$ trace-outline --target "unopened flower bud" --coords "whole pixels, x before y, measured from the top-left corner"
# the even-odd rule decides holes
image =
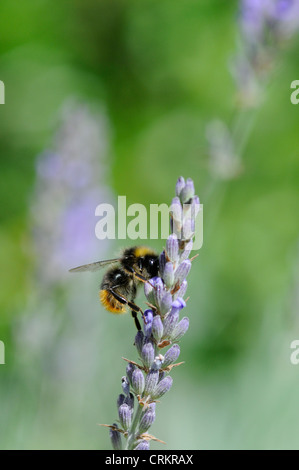
[[[147,409],[144,413],[140,421],[139,428],[139,432],[140,434],[146,432],[150,427],[153,423],[155,419],[155,413],[153,410],[149,409]]]
[[[143,345],[141,354],[141,358],[144,364],[147,368],[150,368],[154,360],[154,354],[155,356],[154,349],[153,345],[150,340]]]
[[[191,268],[191,261],[189,260],[184,260],[178,267],[175,273],[175,284],[179,284],[180,285],[187,276]]]
[[[123,376],[122,379],[122,388],[125,395],[128,395],[130,391],[130,387],[129,382],[126,376]]]
[[[182,190],[185,186],[185,181],[184,177],[179,177],[177,181],[175,190],[177,198],[178,197],[179,197]]]
[[[151,398],[153,399],[157,399],[159,398],[169,391],[172,385],[173,381],[171,377],[169,376],[167,376],[158,383],[155,389],[151,394]]]
[[[144,395],[146,396],[151,395],[157,385],[159,377],[159,372],[155,370],[151,370],[147,375],[145,380],[145,384]]]
[[[179,345],[175,344],[172,346],[171,346],[165,354],[164,357],[163,368],[175,362],[178,358],[180,354],[180,349]]]
[[[149,442],[147,440],[143,439],[141,440],[139,440],[139,441],[135,448],[133,449],[136,450],[149,450],[150,446],[149,447]]]
[[[148,309],[144,311],[143,319],[144,321],[144,331],[145,337],[149,337],[151,334],[153,317],[153,313],[152,310]]]
[[[168,238],[166,242],[166,252],[170,261],[172,262],[176,262],[178,258],[178,256],[179,246],[177,237],[175,234],[171,234]]]
[[[153,320],[152,327],[152,334],[154,338],[157,342],[160,342],[161,339],[163,334],[163,324],[160,315],[156,315]]]
[[[116,430],[110,429],[109,432],[110,437],[112,444],[114,450],[122,450],[121,434],[120,432]],[[113,426],[117,427],[117,424],[114,423]]]
[[[186,317],[184,317],[176,326],[172,333],[171,338],[172,342],[179,341],[189,328],[189,319]]]
[[[124,402],[119,408],[119,417],[121,425],[122,426],[124,430],[126,430],[130,427],[132,414],[130,407],[126,404]]]
[[[179,196],[180,196],[181,203],[183,204],[189,201],[194,195],[194,184],[192,179],[188,178],[185,185],[182,189]]]
[[[144,391],[145,381],[144,376],[141,370],[137,368],[136,368],[133,373],[132,376],[132,386],[134,390],[137,395],[142,395],[143,391]]]
[[[167,288],[171,288],[173,286],[174,280],[174,272],[173,263],[171,262],[167,262],[165,265],[163,276],[163,279]]]

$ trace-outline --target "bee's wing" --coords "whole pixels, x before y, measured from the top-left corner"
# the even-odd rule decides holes
[[[73,268],[68,271],[71,272],[82,272],[89,271],[91,272],[96,271],[102,268],[111,264],[119,262],[119,258],[115,259],[114,259],[99,261],[92,263]]]

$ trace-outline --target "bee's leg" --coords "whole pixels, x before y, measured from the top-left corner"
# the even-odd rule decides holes
[[[132,268],[125,268],[134,275],[137,279],[138,280],[145,283],[150,281],[142,275],[138,273]]]
[[[112,288],[108,288],[110,289],[107,289],[114,297],[117,301],[125,305],[127,305],[131,309],[131,313],[135,323],[137,330],[141,330],[140,322],[139,321],[137,317],[137,313],[140,312],[143,317],[143,312],[141,308],[137,306],[134,302],[128,300],[125,296],[121,295]]]
[[[131,310],[131,313],[135,323],[135,325],[138,331],[141,331],[141,326],[137,316],[137,312],[133,310]]]

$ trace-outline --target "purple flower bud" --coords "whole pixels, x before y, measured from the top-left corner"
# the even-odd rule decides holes
[[[144,335],[142,331],[138,331],[135,337],[135,345],[137,349],[139,355],[141,356],[142,352],[142,348],[144,343]]]
[[[182,203],[183,204],[189,201],[194,195],[194,184],[192,179],[188,178],[185,185],[182,189],[180,193],[180,199]]]
[[[124,430],[126,430],[130,427],[132,414],[130,407],[126,404],[124,402],[119,408],[119,418],[121,425]]]
[[[145,383],[144,396],[147,396],[152,394],[157,385],[159,377],[159,372],[155,370],[151,370],[147,375],[145,379]]]
[[[154,294],[155,300],[155,304],[159,306],[161,306],[160,305],[164,291],[164,286],[163,282],[161,278],[157,278],[159,279],[159,282],[157,281],[156,280]]]
[[[122,450],[121,433],[118,431],[111,429],[110,428],[109,433],[112,444],[114,450]],[[114,423],[113,426],[117,427],[117,424]]]
[[[171,377],[169,376],[167,376],[158,383],[155,389],[151,394],[151,398],[153,399],[157,399],[164,395],[165,393],[169,391],[172,385],[173,381]]]
[[[153,402],[149,404],[148,404],[146,409],[149,410],[149,409],[154,412],[155,412],[156,408],[156,404],[157,403]]]
[[[117,408],[118,408],[123,404],[125,400],[125,396],[124,394],[120,394],[118,397],[117,402]]]
[[[179,309],[175,308],[172,308],[172,309],[167,315],[164,320],[164,327],[163,338],[169,338],[172,334],[178,322],[179,318]]]
[[[153,314],[152,310],[148,309],[144,311],[144,317],[143,315],[144,323],[144,331],[145,337],[149,337],[151,334],[153,318]]]
[[[126,397],[124,401],[124,403],[128,405],[132,413],[134,409],[134,395],[131,393],[129,393]]]
[[[174,342],[175,341],[179,341],[189,328],[189,319],[186,317],[184,317],[177,325],[174,330],[171,336],[171,340]]]
[[[129,362],[126,368],[126,372],[129,383],[131,384],[132,378],[132,374],[136,367],[134,364],[130,363]]]
[[[153,284],[153,280],[150,281],[152,282],[145,282],[144,287],[144,292],[147,299],[149,303],[154,304],[155,302],[154,291]]]
[[[166,263],[166,258],[164,250],[160,255],[159,258],[159,269],[161,277],[163,277],[164,268]]]
[[[172,305],[172,296],[169,292],[165,292],[164,290],[160,304],[160,311],[162,315],[165,315],[170,309]]]
[[[154,338],[157,342],[160,342],[161,339],[163,334],[163,324],[160,316],[158,315],[156,315],[153,320],[152,327],[152,334]]]
[[[200,200],[198,196],[197,195],[193,197],[191,203],[191,217],[195,220],[200,210],[201,210],[200,205]]]
[[[141,434],[147,431],[153,423],[155,419],[155,413],[153,410],[149,409],[147,409],[144,413],[140,421],[139,428],[139,434]]]
[[[159,378],[158,382],[159,382],[164,379],[165,375],[165,371],[161,370],[159,372]]]
[[[179,298],[178,298],[173,302],[171,311],[165,316],[164,323],[163,328],[164,326],[163,338],[168,338],[172,337],[173,332],[178,323],[180,310],[186,306],[186,304],[183,299]]]
[[[169,236],[166,242],[166,252],[170,261],[175,262],[176,262],[178,258],[178,254],[179,246],[177,236],[174,234],[173,234]]]
[[[187,276],[191,268],[191,261],[189,260],[184,260],[178,267],[175,273],[175,284],[177,284],[178,282],[179,286]]]
[[[177,181],[175,190],[176,192],[176,196],[178,196],[179,197],[181,192],[185,185],[185,181],[183,177],[179,177]]]
[[[170,289],[173,285],[174,281],[174,272],[173,263],[171,262],[167,262],[164,269],[163,278],[164,281],[166,286]]]
[[[181,298],[179,297],[173,302],[172,307],[173,309],[177,309],[180,310],[186,307],[186,302]]]
[[[180,263],[188,258],[192,250],[193,245],[193,241],[194,240],[190,239],[185,246],[183,251],[181,255],[180,256]]]
[[[183,280],[179,289],[174,295],[174,298],[177,299],[179,297],[183,298],[185,294],[187,289],[188,284],[186,280]]]
[[[148,341],[142,346],[141,358],[145,367],[150,368],[154,360],[154,356],[155,356],[153,344],[149,341]]]
[[[189,240],[193,237],[195,229],[195,222],[194,220],[190,218],[186,218],[183,223],[182,236],[183,240]]]
[[[144,391],[145,381],[144,376],[141,370],[137,368],[136,368],[133,373],[132,376],[132,386],[134,390],[137,395],[142,395],[143,391]]]
[[[180,349],[179,345],[175,344],[172,346],[171,346],[165,354],[164,358],[163,367],[165,367],[175,362],[178,358],[180,353]]]
[[[176,234],[177,238],[180,239],[181,237],[181,232],[183,216],[181,203],[178,197],[174,198],[173,199],[170,207],[171,219],[173,221],[172,230],[174,234]]]
[[[133,449],[136,450],[149,450],[150,446],[149,447],[149,442],[147,440],[143,439],[141,440],[139,440],[137,446]]]
[[[125,395],[128,395],[130,392],[130,387],[129,382],[126,376],[123,376],[122,379],[122,388]]]

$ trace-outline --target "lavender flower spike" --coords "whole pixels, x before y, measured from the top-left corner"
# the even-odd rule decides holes
[[[159,277],[152,278],[149,283],[145,283],[144,291],[147,302],[151,305],[151,309],[144,312],[143,319],[144,323],[143,330],[138,332],[135,338],[135,344],[140,362],[130,361],[127,367],[127,380],[123,379],[123,393],[118,400],[119,412],[119,417],[122,427],[119,431],[110,432],[113,448],[119,447],[120,433],[126,439],[125,450],[148,450],[150,439],[154,437],[146,433],[156,418],[156,403],[163,396],[168,393],[173,384],[173,380],[170,374],[181,352],[181,347],[177,344],[189,328],[189,319],[185,317],[181,318],[181,312],[186,308],[186,303],[183,298],[187,289],[187,283],[186,278],[192,266],[189,258],[192,248],[192,240],[194,235],[195,219],[198,211],[194,210],[199,203],[199,199],[195,194],[193,180],[180,177],[176,185],[176,197],[172,200],[171,223],[172,232],[166,242],[165,250],[159,255]],[[133,392],[137,398],[137,405],[133,411]]]

